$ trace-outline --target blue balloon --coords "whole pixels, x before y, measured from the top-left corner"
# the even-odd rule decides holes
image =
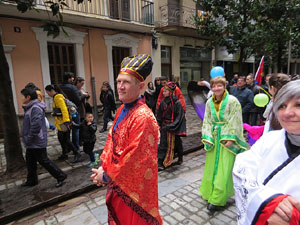
[[[219,76],[224,76],[224,69],[222,67],[218,66],[217,66],[213,68],[212,68],[210,72],[210,75],[212,79]]]

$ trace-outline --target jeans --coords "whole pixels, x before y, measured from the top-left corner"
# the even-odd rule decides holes
[[[62,154],[65,155],[71,150],[73,151],[74,155],[77,155],[79,152],[75,145],[70,141],[70,131],[65,132],[59,131],[58,132],[58,139],[61,145],[62,149]]]
[[[72,141],[74,145],[75,145],[78,150],[80,149],[79,138],[79,129],[72,129]],[[77,111],[76,116],[77,117],[73,117],[73,120],[76,124],[80,124],[80,115]]]
[[[95,157],[93,151],[95,142],[84,142],[83,145],[83,151],[87,154],[89,155],[90,159],[91,162],[95,162]]]

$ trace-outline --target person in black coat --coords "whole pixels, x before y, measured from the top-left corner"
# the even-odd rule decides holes
[[[112,117],[112,112],[115,112],[116,108],[115,100],[113,91],[111,88],[110,84],[107,82],[103,82],[102,89],[100,96],[100,100],[103,105],[103,117],[104,123],[103,127],[99,132],[101,133],[106,131],[107,129],[107,125],[110,120],[113,121],[114,119],[113,115]]]
[[[79,124],[77,124],[73,122],[73,128],[76,129],[80,128],[80,140],[83,144],[83,151],[87,154],[88,154],[90,158],[90,162],[87,167],[93,167],[97,165],[97,159],[99,156],[98,154],[94,154],[93,151],[96,140],[96,137],[95,133],[97,129],[97,125],[94,120],[93,114],[90,112],[86,112],[85,117],[85,119]]]
[[[71,72],[65,72],[63,79],[63,83],[60,87],[60,88],[66,97],[72,102],[76,105],[77,109],[79,109],[81,102],[79,91],[75,85],[73,85],[74,79],[74,74]],[[72,130],[72,140],[73,144],[78,148],[76,149],[80,149],[79,140],[79,130]],[[80,123],[80,114],[77,112],[72,118],[73,121],[78,124]]]
[[[152,82],[148,82],[148,87],[145,92],[144,94],[146,103],[147,105],[153,112],[155,115],[156,102],[155,89]]]

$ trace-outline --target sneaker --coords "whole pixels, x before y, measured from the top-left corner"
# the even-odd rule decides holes
[[[95,161],[98,162],[100,161],[99,154],[98,153],[94,153]]]
[[[102,128],[102,129],[98,131],[101,133],[102,133],[108,130]]]
[[[96,161],[94,162],[90,162],[88,165],[88,167],[93,167],[97,166],[97,162]]]

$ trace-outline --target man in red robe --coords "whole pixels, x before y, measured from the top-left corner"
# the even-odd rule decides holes
[[[105,147],[101,156],[101,167],[91,170],[95,173],[92,174],[93,182],[99,186],[107,184],[108,186],[106,198],[106,202],[108,210],[108,224],[113,225],[131,225],[135,224],[142,225],[162,224],[162,220],[158,208],[158,178],[157,149],[159,137],[159,128],[151,109],[148,108],[140,94],[145,84],[144,80],[151,73],[153,63],[150,56],[146,55],[137,55],[135,56],[127,57],[122,61],[120,73],[117,78],[117,89],[119,97],[123,104],[117,111],[113,125],[109,132]]]

